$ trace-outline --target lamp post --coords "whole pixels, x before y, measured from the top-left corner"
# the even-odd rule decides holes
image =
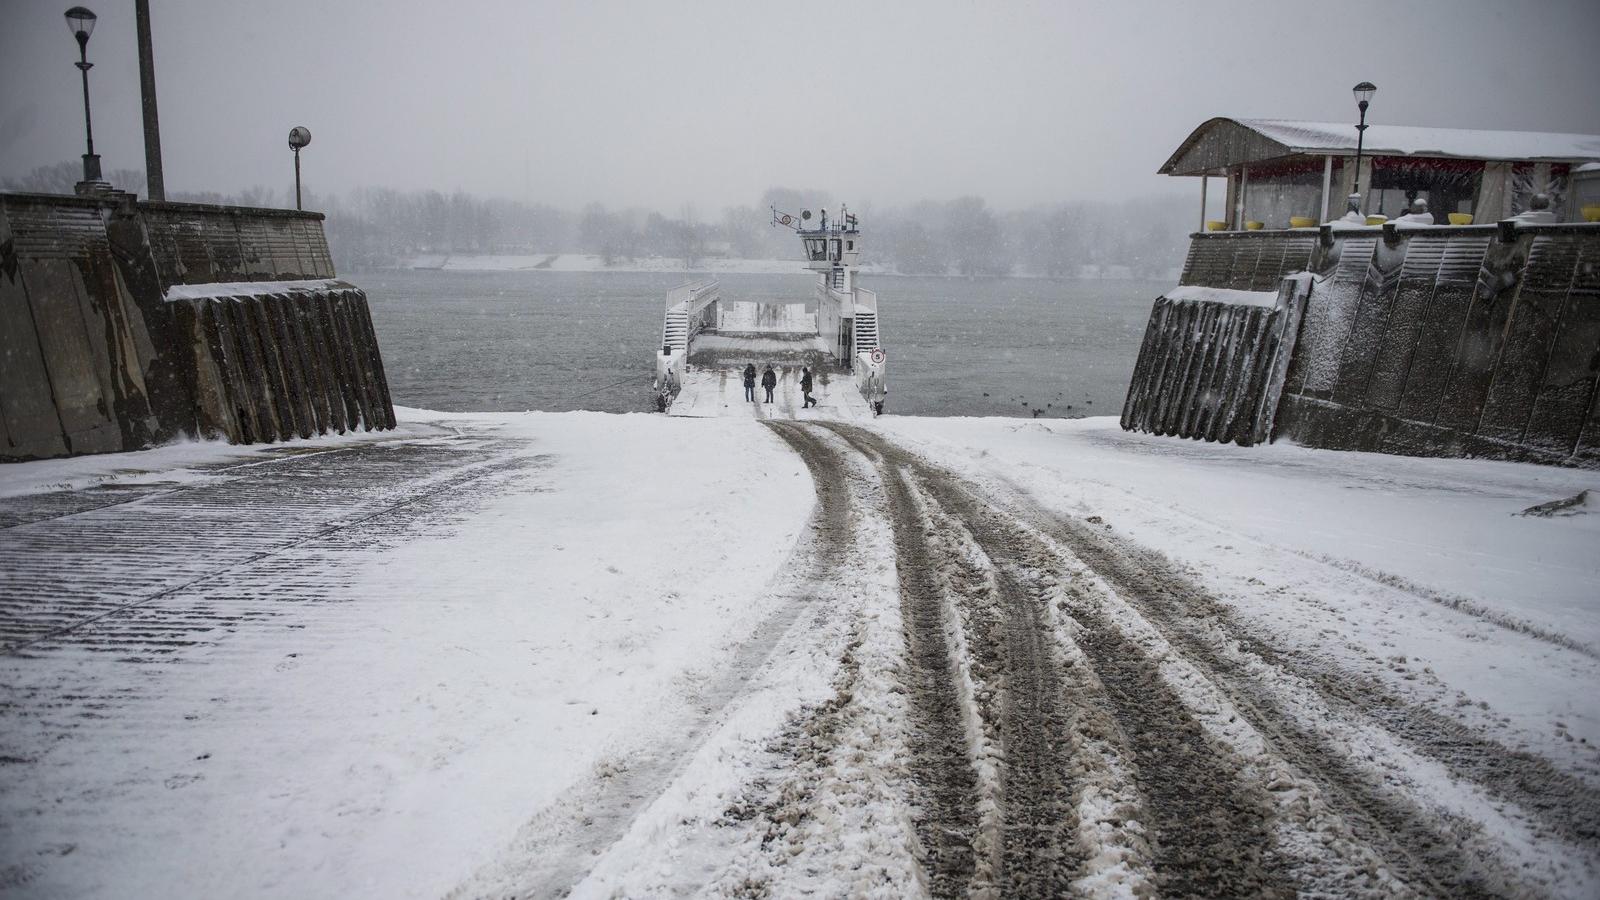
[[[311,134],[308,129],[302,126],[296,126],[289,132],[288,143],[294,153],[296,200],[297,211],[303,209],[301,198],[300,150],[311,142]]]
[[[68,25],[75,37],[80,49],[80,61],[75,64],[81,71],[86,127],[86,152],[83,156],[84,182],[93,185],[101,181],[100,159],[94,152],[89,92],[87,78],[89,69],[94,66],[86,58],[87,45],[97,20],[96,14],[83,6],[75,6],[66,11],[65,16]]]
[[[1369,106],[1370,98],[1375,94],[1376,86],[1370,82],[1363,81],[1353,88],[1353,93],[1358,102],[1359,120],[1357,127],[1358,133],[1358,146],[1355,167],[1352,197],[1359,198],[1361,193],[1359,180],[1364,144],[1364,133],[1368,126],[1365,122],[1365,116]]]

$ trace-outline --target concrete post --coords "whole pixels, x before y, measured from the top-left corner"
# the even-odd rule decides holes
[[[1320,208],[1321,216],[1320,221],[1327,221],[1332,218],[1329,206],[1332,174],[1332,155],[1324,156],[1324,170],[1322,183]]]
[[[1243,231],[1245,225],[1246,196],[1248,188],[1248,165],[1243,165],[1241,169],[1239,184],[1236,200],[1235,219],[1235,228]]]
[[[144,132],[148,199],[152,201],[164,201],[164,176],[162,164],[153,58],[152,33],[148,0],[136,0],[136,13],[140,78]]]

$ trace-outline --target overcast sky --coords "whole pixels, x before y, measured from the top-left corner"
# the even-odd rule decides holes
[[[293,183],[286,131],[303,123],[315,137],[303,157],[308,188],[341,191],[359,185],[471,190],[575,207],[592,200],[673,212],[754,202],[769,185],[819,187],[853,203],[893,204],[976,192],[1000,208],[1197,188],[1153,173],[1191,129],[1213,115],[1353,121],[1352,84],[1365,78],[1378,84],[1371,122],[1600,134],[1600,2],[1218,2],[765,2],[746,0],[657,3],[395,0],[152,0],[159,99],[168,191],[232,190]],[[82,114],[75,45],[62,17],[67,0],[0,0],[0,175],[12,175],[82,154]],[[88,0],[101,19],[89,47],[96,144],[107,169],[143,168],[133,0]]]

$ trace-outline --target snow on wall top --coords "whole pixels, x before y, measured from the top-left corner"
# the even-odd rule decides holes
[[[1170,301],[1193,301],[1214,302],[1237,306],[1258,306],[1272,308],[1277,305],[1278,291],[1251,291],[1186,285],[1172,288],[1166,291],[1163,296]]]
[[[1160,169],[1160,174],[1195,175],[1224,166],[1295,154],[1353,156],[1358,139],[1353,122],[1313,122],[1276,119],[1236,119],[1220,117],[1208,120],[1193,131]],[[1371,124],[1367,130],[1364,149],[1367,155],[1443,157],[1495,161],[1551,161],[1577,163],[1600,160],[1600,135],[1442,128],[1397,125]]]
[[[338,279],[303,279],[305,280],[234,282],[174,285],[166,289],[164,299],[168,301],[273,294],[284,294],[326,291],[340,289],[352,289],[353,285]]]

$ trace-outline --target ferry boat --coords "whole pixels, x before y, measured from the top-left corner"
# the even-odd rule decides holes
[[[679,417],[745,416],[759,418],[867,418],[883,413],[886,401],[886,351],[883,346],[877,294],[857,284],[862,241],[858,218],[842,206],[836,219],[804,209],[798,216],[772,209],[773,226],[791,229],[802,242],[805,268],[817,276],[812,300],[778,301],[726,295],[715,278],[683,284],[666,296],[662,341],[655,360],[654,395],[658,410]],[[761,380],[770,367],[777,382],[769,402]],[[813,403],[807,403],[801,387],[805,369],[811,373]],[[745,373],[754,366],[756,384],[752,395],[745,391]]]

